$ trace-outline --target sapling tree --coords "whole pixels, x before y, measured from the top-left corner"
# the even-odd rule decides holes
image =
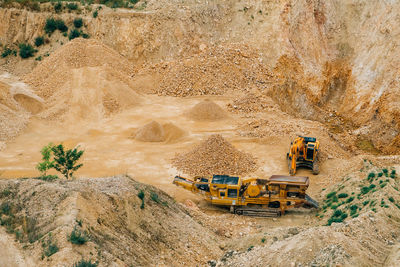
[[[42,176],[46,176],[48,170],[54,167],[54,162],[55,161],[51,160],[53,144],[51,143],[47,144],[49,145],[43,147],[41,151],[42,157],[42,162],[39,162],[36,166],[37,169],[41,172]]]
[[[82,150],[78,150],[78,147],[77,147],[73,149],[65,150],[64,146],[61,144],[52,147],[52,150],[54,158],[54,168],[61,173],[68,179],[72,176],[74,172],[84,165],[82,164],[77,164],[77,163],[83,154],[85,152]]]

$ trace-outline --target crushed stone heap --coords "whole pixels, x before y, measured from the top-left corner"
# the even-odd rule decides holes
[[[179,170],[188,175],[208,175],[219,174],[240,175],[244,175],[256,170],[257,166],[256,159],[251,154],[242,152],[237,149],[220,135],[216,134],[217,135],[212,135],[207,139],[196,146],[190,151],[186,153],[178,154],[172,159],[172,164]]]

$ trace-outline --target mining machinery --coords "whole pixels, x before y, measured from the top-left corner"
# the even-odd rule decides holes
[[[277,217],[285,213],[288,209],[302,207],[318,207],[318,203],[307,195],[306,191],[309,185],[309,177],[293,176],[273,175],[267,179],[253,178],[243,178],[238,176],[220,175],[213,175],[212,177],[202,176],[197,176],[191,179],[178,176],[174,178],[173,183],[185,189],[204,196],[205,200],[214,205],[229,207],[231,212],[235,214],[262,217]]]

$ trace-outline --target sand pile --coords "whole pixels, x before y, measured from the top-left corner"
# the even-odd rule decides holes
[[[139,141],[148,142],[164,142],[171,143],[176,141],[185,136],[186,132],[177,126],[172,123],[166,123],[162,125],[156,121],[152,121],[138,129],[135,135],[135,139]]]
[[[124,109],[140,104],[142,97],[137,93],[114,72],[110,67],[103,66],[101,67],[87,67],[71,70],[71,77],[60,89],[55,91],[46,101],[46,105],[47,109],[37,115],[42,118],[49,119],[57,119],[62,118],[63,121],[70,122],[76,122],[77,120],[90,121],[95,121],[100,120],[104,117],[114,114]]]
[[[226,117],[225,111],[218,105],[212,101],[207,99],[195,105],[188,113],[188,117],[189,117],[194,120],[201,121],[213,121],[222,119]]]
[[[167,123],[163,125],[163,127],[165,134],[165,141],[168,143],[172,143],[177,141],[187,135],[187,132],[179,127],[172,123]]]
[[[165,141],[165,132],[161,124],[155,121],[153,121],[141,127],[137,132],[135,138],[137,140],[147,142],[161,142]]]
[[[93,67],[106,66],[113,70],[113,74],[125,82],[129,84],[129,76],[132,72],[133,68],[129,62],[117,52],[98,41],[93,39],[87,39],[77,38],[66,44],[42,61],[32,72],[25,76],[25,82],[31,85],[40,97],[47,99],[63,87],[65,83],[71,80],[72,70],[87,67]]]
[[[240,175],[244,175],[255,170],[257,166],[255,158],[251,155],[238,150],[221,136],[217,134],[210,137],[196,146],[190,151],[186,153],[176,155],[172,160],[172,164],[179,170],[186,174],[193,175],[208,175],[219,174]]]

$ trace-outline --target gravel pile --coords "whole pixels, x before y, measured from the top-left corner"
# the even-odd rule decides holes
[[[256,160],[251,154],[242,152],[238,150],[221,136],[217,134],[211,136],[207,139],[194,147],[191,151],[181,154],[177,154],[172,160],[172,164],[179,170],[188,175],[208,175],[219,174],[240,175],[244,175],[256,170],[257,166]]]
[[[213,47],[205,50],[200,53],[184,59],[175,61],[159,63],[142,69],[138,72],[138,75],[144,74],[153,76],[158,75],[160,80],[152,92],[159,95],[179,96],[179,97],[199,95],[221,95],[230,91],[243,91],[247,92],[252,89],[262,87],[267,85],[271,76],[262,61],[259,52],[246,46],[241,45],[233,45],[230,47]]]

